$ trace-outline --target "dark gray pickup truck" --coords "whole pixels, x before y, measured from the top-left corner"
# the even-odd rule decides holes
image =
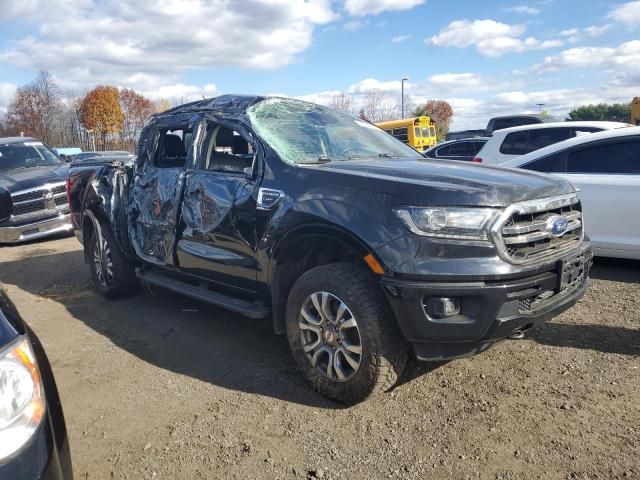
[[[29,137],[0,138],[0,243],[17,243],[36,239],[72,230],[65,186],[65,182],[68,174],[68,166],[48,147],[41,142]]]
[[[449,359],[481,352],[501,339],[516,336],[569,308],[585,293],[592,254],[582,226],[582,209],[576,190],[565,180],[537,173],[426,159],[372,124],[336,111],[298,100],[253,96],[223,96],[182,106],[152,117],[142,132],[134,162],[105,159],[71,167],[68,185],[72,218],[98,291],[111,298],[133,293],[141,282],[164,288],[255,318],[271,318],[275,332],[287,333],[293,358],[313,388],[341,402],[353,403],[394,385],[411,354],[422,360]]]

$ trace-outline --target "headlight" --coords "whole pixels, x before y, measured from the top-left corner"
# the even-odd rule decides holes
[[[28,340],[23,337],[9,345],[6,349],[0,350],[0,461],[10,456],[22,447],[32,436],[38,427],[44,415],[45,407],[44,394],[39,372],[34,355]]]
[[[489,227],[498,214],[499,210],[487,208],[433,208],[403,207],[394,211],[397,215],[414,234],[424,236],[457,239],[480,240],[484,241],[489,240]]]

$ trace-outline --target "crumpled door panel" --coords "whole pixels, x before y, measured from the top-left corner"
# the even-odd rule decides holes
[[[147,261],[159,265],[174,264],[173,256],[176,234],[176,229],[180,208],[181,192],[184,179],[184,173],[182,169],[169,168],[165,169],[158,169],[154,168],[136,176],[130,190],[129,199],[129,235],[132,245],[138,256]]]
[[[182,224],[182,232],[177,247],[177,255],[181,269],[193,274],[248,291],[254,291],[256,280],[256,263],[253,249],[255,233],[255,203],[252,206],[251,189],[247,188],[248,180],[242,177],[205,172],[189,172],[186,179],[181,212]]]

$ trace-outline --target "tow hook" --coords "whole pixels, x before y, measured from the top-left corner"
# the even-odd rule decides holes
[[[524,338],[524,336],[525,332],[529,330],[533,327],[532,323],[523,326],[516,330],[510,335],[508,337],[509,339],[516,340],[520,340]]]

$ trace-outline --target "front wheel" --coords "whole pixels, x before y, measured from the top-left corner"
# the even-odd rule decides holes
[[[101,223],[100,233],[94,231],[89,241],[88,247],[90,254],[90,268],[94,284],[99,292],[106,297],[111,298],[122,297],[134,293],[139,289],[139,285],[134,268],[120,250],[108,228]]]
[[[378,392],[388,390],[396,383],[406,363],[409,349],[407,343],[402,336],[382,292],[371,273],[361,266],[347,263],[336,263],[314,268],[301,276],[291,290],[287,305],[287,334],[293,357],[308,382],[323,395],[345,404],[355,404]]]

